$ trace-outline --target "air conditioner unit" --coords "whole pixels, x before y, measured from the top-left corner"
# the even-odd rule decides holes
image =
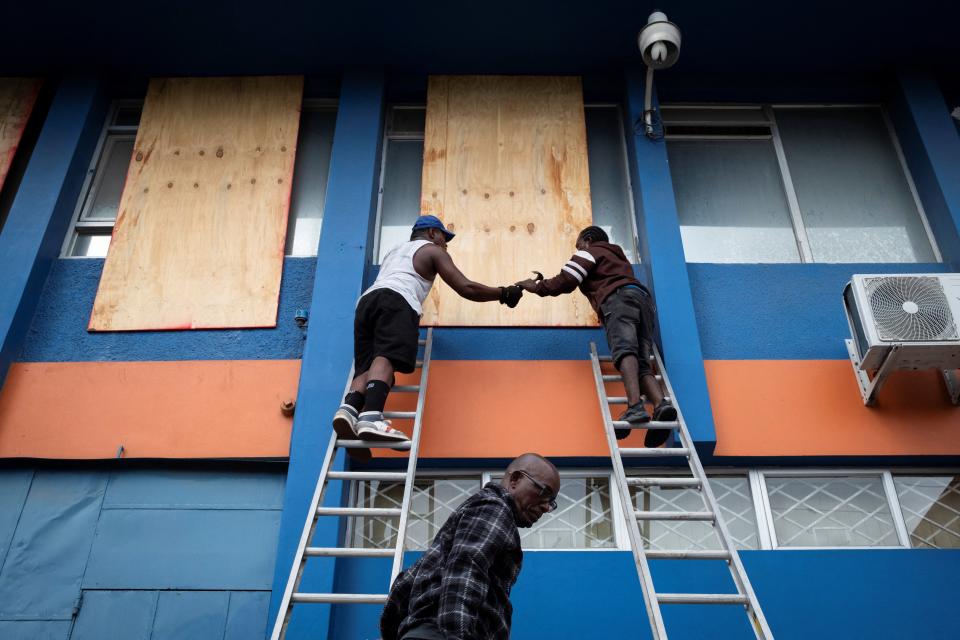
[[[954,370],[960,369],[960,274],[879,274],[875,275],[854,275],[844,289],[843,300],[852,338],[846,341],[849,355],[860,385],[865,404],[872,405],[883,382],[892,371],[937,369],[942,370],[952,402],[960,403],[960,382]]]

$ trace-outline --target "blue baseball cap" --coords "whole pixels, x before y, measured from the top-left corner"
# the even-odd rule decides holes
[[[446,229],[441,220],[435,216],[431,215],[423,215],[418,217],[412,228],[414,231],[424,229],[438,229],[442,231],[447,241],[451,241],[455,236],[455,234]]]

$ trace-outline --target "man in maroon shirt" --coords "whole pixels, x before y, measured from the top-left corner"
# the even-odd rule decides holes
[[[576,242],[576,252],[555,277],[537,281],[530,279],[516,283],[524,290],[542,296],[556,296],[572,292],[578,288],[588,299],[603,323],[613,362],[622,375],[629,407],[618,419],[639,425],[650,422],[651,417],[644,404],[642,395],[654,406],[653,419],[657,421],[673,421],[677,419],[677,411],[663,395],[649,364],[655,310],[648,290],[634,276],[632,267],[619,245],[611,244],[605,231],[594,225],[581,231]],[[667,429],[647,430],[645,441],[646,447],[658,447],[668,440],[671,431]],[[616,437],[621,440],[629,435],[629,429],[616,429]]]

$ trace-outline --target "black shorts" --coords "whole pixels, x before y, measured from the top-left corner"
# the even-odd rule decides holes
[[[404,373],[412,373],[415,369],[418,346],[420,317],[405,299],[398,293],[389,289],[376,289],[361,297],[356,309],[354,328],[354,356],[355,376],[366,372],[370,367],[375,357],[384,357],[390,360],[397,372]]]
[[[636,287],[628,286],[619,289],[608,296],[601,305],[602,316],[608,344],[614,364],[618,369],[621,359],[628,355],[635,355],[639,361],[640,376],[652,373],[648,358],[651,353],[653,330],[654,308],[651,298],[645,290]]]

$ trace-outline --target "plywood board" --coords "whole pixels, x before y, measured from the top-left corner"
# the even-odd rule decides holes
[[[24,78],[0,78],[0,189],[2,187],[11,165],[37,97],[42,81],[38,79]]]
[[[585,125],[580,78],[572,77],[500,76],[433,76],[429,79],[421,199],[422,212],[440,216],[458,235],[448,248],[452,257],[468,278],[494,286],[505,285],[529,277],[532,269],[554,276],[574,252],[577,233],[592,222]],[[556,299],[527,295],[514,310],[498,304],[481,304],[464,300],[438,280],[424,306],[423,325],[470,326],[596,326],[597,320],[585,297],[577,292]]]
[[[153,79],[150,84],[110,246],[89,326],[93,331],[266,327],[275,327],[303,83],[301,77]]]

